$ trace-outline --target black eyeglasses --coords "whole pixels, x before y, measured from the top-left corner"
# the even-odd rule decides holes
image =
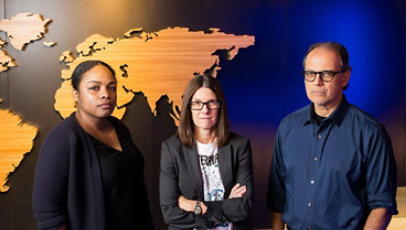
[[[333,80],[334,76],[340,73],[344,73],[346,71],[340,70],[342,71],[322,71],[318,72],[312,71],[303,71],[302,74],[305,80],[309,82],[311,82],[315,81],[317,75],[319,75],[322,81],[325,82],[329,82]]]
[[[192,110],[202,110],[204,106],[205,105],[206,105],[208,109],[218,109],[220,107],[221,103],[220,101],[216,100],[210,100],[206,102],[198,101],[191,101],[189,104]]]

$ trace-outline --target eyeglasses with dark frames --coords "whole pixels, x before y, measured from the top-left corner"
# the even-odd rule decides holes
[[[189,104],[191,109],[194,110],[202,110],[204,106],[205,105],[206,105],[208,109],[216,109],[220,108],[221,104],[221,102],[217,100],[210,100],[206,102],[198,101],[191,101]]]
[[[318,71],[320,72],[312,71],[306,71],[306,70],[302,72],[305,81],[311,82],[315,81],[315,80],[318,74],[319,76],[323,82],[328,82],[332,81],[335,75],[346,72],[342,70],[340,71]]]

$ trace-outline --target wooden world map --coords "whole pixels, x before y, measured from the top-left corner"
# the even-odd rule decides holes
[[[152,113],[156,113],[156,103],[162,96],[167,95],[172,104],[172,111],[171,115],[177,124],[183,91],[189,81],[198,74],[209,73],[215,78],[220,67],[220,57],[215,52],[221,50],[228,60],[233,59],[238,53],[240,49],[255,45],[255,36],[227,34],[216,28],[212,28],[207,31],[191,31],[187,28],[173,27],[150,33],[145,32],[142,28],[131,29],[120,38],[112,38],[97,34],[92,35],[76,46],[75,52],[67,50],[62,53],[59,60],[66,64],[66,68],[61,70],[61,87],[56,91],[54,108],[64,118],[68,116],[75,111],[70,78],[75,67],[83,61],[93,59],[101,60],[112,66],[116,71],[118,83],[117,92],[117,107],[112,115],[122,118],[135,93],[141,93],[146,97]],[[33,143],[37,130],[33,125],[26,124],[16,115],[7,110],[0,110],[0,125],[3,135],[0,135],[0,192],[6,192],[9,188],[8,175],[14,171],[26,154],[31,151]],[[10,20],[0,21],[0,30],[5,31],[12,46],[20,51],[31,42],[41,39],[46,32],[50,19],[44,20],[40,14],[23,13],[15,16]],[[4,58],[0,55],[0,63],[4,70],[16,65],[13,60],[2,49]],[[57,42],[44,42],[44,45],[51,47],[55,46]]]

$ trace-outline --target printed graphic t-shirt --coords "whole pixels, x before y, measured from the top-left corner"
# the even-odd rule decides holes
[[[223,182],[221,178],[219,167],[218,156],[217,142],[205,144],[197,142],[197,150],[203,179],[204,195],[204,201],[219,201],[224,199],[224,187]],[[232,224],[230,223],[215,223],[214,227],[210,230],[231,230]]]

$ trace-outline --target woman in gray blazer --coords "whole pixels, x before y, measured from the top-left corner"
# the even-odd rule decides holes
[[[168,229],[211,229],[215,230],[252,229],[251,223],[249,219],[250,210],[252,205],[253,186],[253,168],[250,143],[248,139],[237,135],[230,132],[224,95],[220,85],[212,76],[198,76],[190,81],[184,93],[179,127],[176,135],[170,138],[162,143],[160,175],[160,203],[164,219],[168,225]]]

